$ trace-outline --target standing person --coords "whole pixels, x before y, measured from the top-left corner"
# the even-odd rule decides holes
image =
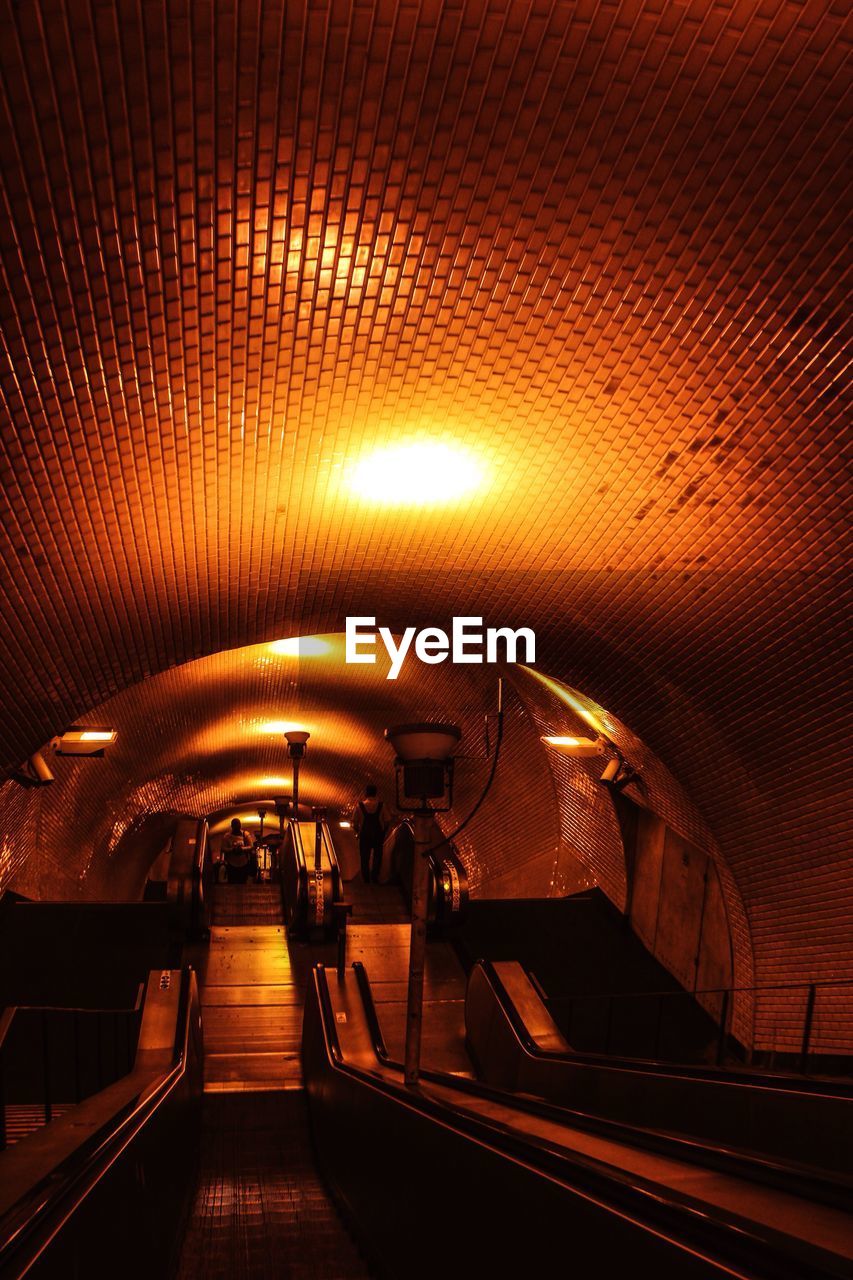
[[[251,833],[242,829],[240,818],[234,818],[231,822],[230,832],[223,838],[221,851],[226,864],[227,880],[229,884],[245,884],[253,864],[253,839]]]
[[[353,828],[358,838],[361,864],[362,877],[365,883],[373,882],[378,884],[381,865],[383,844],[388,822],[383,806],[383,802],[378,798],[376,785],[368,784],[365,788],[364,797],[355,808],[353,815]]]

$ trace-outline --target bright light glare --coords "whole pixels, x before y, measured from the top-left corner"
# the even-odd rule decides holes
[[[114,730],[89,730],[81,732],[80,737],[80,741],[95,741],[112,742],[115,735]]]
[[[277,788],[289,786],[289,780],[278,776],[265,776],[257,779],[257,785],[261,787],[273,787]]]
[[[323,655],[331,651],[331,646],[327,641],[315,636],[307,637],[294,637],[271,642],[269,646],[271,652],[281,655],[299,657],[309,657]]]
[[[258,731],[265,734],[283,734],[290,731],[304,731],[304,727],[293,722],[281,720],[276,720],[263,723],[260,725]]]
[[[350,829],[352,824],[348,821],[343,820],[338,822],[339,828],[346,829]]]
[[[568,706],[598,734],[602,736],[606,731],[605,727],[591,710],[563,684],[528,666],[521,666],[527,673],[550,690],[559,699]]]
[[[542,739],[547,745],[568,747],[585,745],[591,740],[568,736],[544,736]]]
[[[427,506],[451,502],[481,487],[484,479],[483,467],[466,449],[437,442],[422,442],[383,449],[361,459],[352,472],[350,486],[356,495],[366,500],[388,505],[404,505]]]

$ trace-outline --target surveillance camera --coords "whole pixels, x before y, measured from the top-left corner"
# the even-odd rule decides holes
[[[27,788],[46,786],[55,781],[54,776],[40,752],[36,752],[17,770],[11,775],[13,780]]]

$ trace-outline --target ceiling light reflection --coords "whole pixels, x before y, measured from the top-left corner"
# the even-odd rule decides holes
[[[452,502],[479,489],[484,483],[484,467],[467,449],[435,441],[425,441],[384,448],[364,457],[354,467],[349,480],[349,486],[354,494],[364,500],[386,505],[429,506]]]
[[[270,651],[279,655],[298,657],[309,657],[325,655],[331,652],[331,644],[317,635],[306,637],[294,637],[277,640],[269,644]]]

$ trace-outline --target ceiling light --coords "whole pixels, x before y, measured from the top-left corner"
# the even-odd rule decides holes
[[[606,744],[603,738],[592,739],[583,737],[565,736],[542,736],[541,740],[548,745],[558,750],[563,754],[578,758],[589,758],[604,755]]]
[[[305,657],[321,656],[330,652],[331,648],[329,642],[316,636],[295,637],[278,640],[270,643],[269,647],[271,652],[284,656]]]
[[[275,720],[263,723],[259,726],[258,731],[265,734],[276,735],[286,735],[290,732],[297,731],[297,726],[293,722],[281,720]]]
[[[385,505],[432,506],[455,501],[481,487],[484,479],[483,467],[467,450],[439,442],[425,442],[391,446],[364,457],[355,466],[350,477],[350,488],[359,498]]]
[[[400,770],[403,776],[403,793],[406,799],[418,799],[423,810],[428,799],[440,799],[452,786],[452,752],[463,735],[459,726],[447,723],[413,723],[386,728],[384,736],[397,755],[398,808],[408,808],[399,796]]]
[[[72,725],[61,735],[53,740],[53,747],[58,756],[78,756],[89,757],[102,756],[106,746],[114,742],[118,734],[114,728],[103,726],[84,726]]]

